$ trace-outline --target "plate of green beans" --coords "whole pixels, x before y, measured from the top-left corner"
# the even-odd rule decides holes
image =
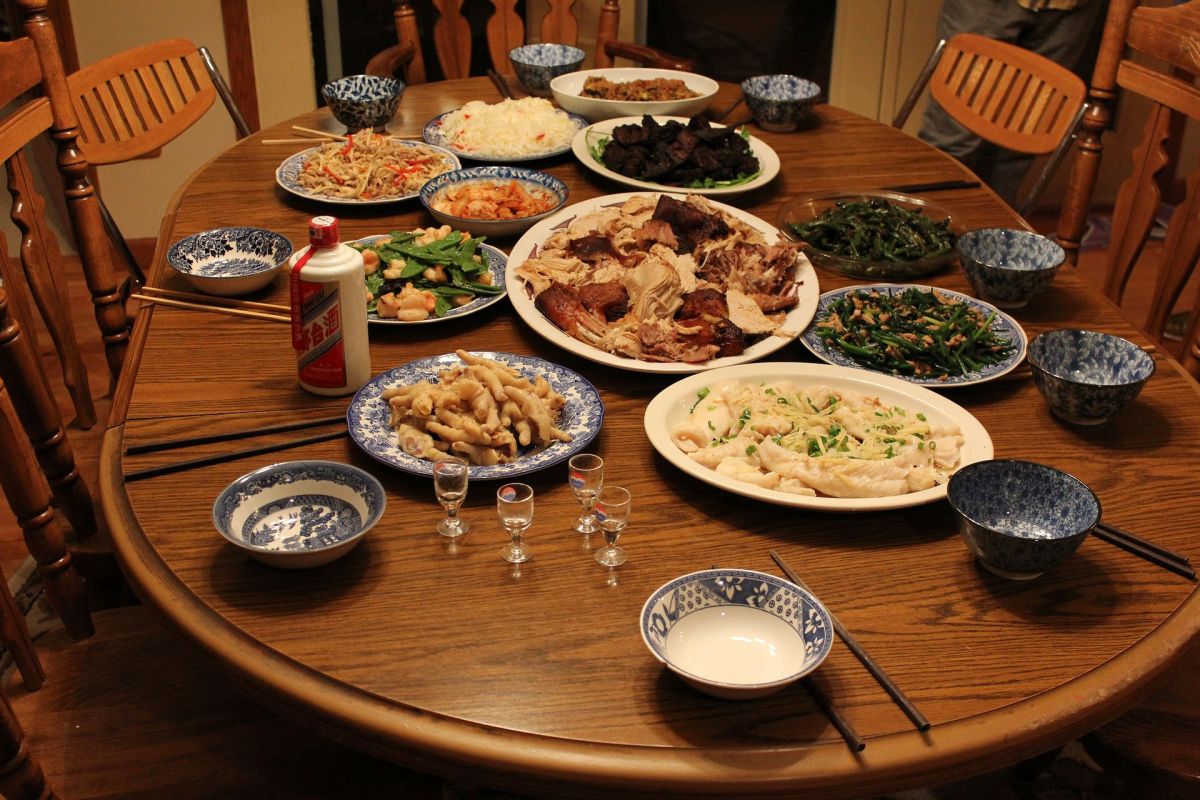
[[[962,223],[943,207],[920,198],[895,193],[862,191],[832,193],[793,199],[781,209],[780,228],[791,238],[800,242],[814,265],[856,277],[883,279],[905,279],[927,274],[946,267],[955,260],[957,236],[963,231]]]
[[[954,291],[913,284],[872,284],[839,289],[821,295],[816,315],[801,340],[815,356],[826,363],[875,371],[931,388],[950,388],[972,385],[996,378],[1014,369],[1024,359],[1028,337],[1014,319],[988,304]]]

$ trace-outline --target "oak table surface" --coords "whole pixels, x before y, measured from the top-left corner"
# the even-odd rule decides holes
[[[456,543],[433,532],[441,513],[429,481],[381,466],[343,439],[124,485],[123,472],[297,435],[125,457],[124,446],[191,433],[218,432],[340,413],[347,398],[318,398],[298,388],[288,325],[160,306],[142,310],[105,443],[101,491],[120,559],[137,591],[214,665],[265,703],[353,745],[408,765],[519,791],[607,796],[781,795],[848,796],[971,775],[1042,752],[1105,722],[1138,701],[1179,657],[1200,623],[1193,584],[1093,538],[1061,566],[1032,582],[1005,581],[980,569],[959,539],[948,503],[872,514],[823,514],[748,501],[682,474],[654,452],[642,430],[644,405],[674,379],[599,366],[543,341],[503,302],[473,315],[431,326],[371,328],[373,373],[460,347],[535,355],[583,373],[599,388],[607,412],[592,449],[606,459],[606,482],[631,489],[634,512],[622,541],[630,560],[613,573],[598,565],[569,526],[578,512],[562,465],[528,476],[536,492],[536,516],[527,536],[536,558],[517,570],[499,558],[504,536],[494,511],[494,482],[474,482],[463,511],[473,531]],[[934,724],[921,735],[839,641],[815,678],[869,745],[854,756],[799,684],[750,703],[722,701],[694,692],[650,656],[637,632],[640,607],[654,589],[676,576],[715,564],[775,572],[769,550],[777,549]],[[1071,427],[1055,419],[1027,376],[945,392],[985,424],[998,456],[1032,459],[1073,472],[1097,492],[1107,521],[1188,553],[1199,513],[1198,386],[1158,353],[1158,370],[1136,403],[1100,428]],[[268,569],[226,543],[211,527],[211,502],[228,481],[262,465],[295,458],[325,458],[356,464],[378,476],[389,494],[386,515],[351,555],[322,569],[293,572]],[[187,234],[226,225],[256,225],[282,232],[301,247],[309,218],[323,212],[340,216],[343,239],[431,224],[417,200],[363,209],[307,202],[282,191],[273,171],[294,149],[259,142],[292,135],[290,122],[339,130],[323,109],[254,135],[205,166],[180,190],[164,220],[152,281],[163,287],[186,289],[162,262],[165,248]],[[957,163],[901,132],[830,106],[818,106],[813,124],[789,135],[752,130],[779,153],[784,169],[771,185],[727,201],[773,224],[783,203],[802,193],[973,177]],[[1114,307],[1066,266],[1046,293],[1015,315],[1031,337],[1047,329],[1086,326],[1145,341]],[[390,130],[416,136],[427,119],[472,99],[497,99],[486,78],[409,87]],[[973,227],[1021,225],[1021,221],[986,188],[929,194]],[[535,164],[567,182],[573,201],[627,190],[581,168],[569,154]],[[968,291],[956,266],[920,282]],[[813,361],[801,344],[792,342],[770,360]],[[822,292],[855,281],[818,269]],[[285,278],[260,298],[287,304]],[[726,85],[711,106],[724,109],[737,95]]]

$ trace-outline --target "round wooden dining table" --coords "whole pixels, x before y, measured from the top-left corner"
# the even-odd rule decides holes
[[[495,515],[495,482],[474,482],[462,513],[473,529],[459,541],[435,533],[441,514],[430,480],[380,465],[345,437],[126,483],[129,472],[309,434],[285,433],[141,455],[125,454],[130,445],[343,414],[349,401],[301,391],[287,324],[153,304],[141,307],[104,444],[100,493],[120,563],[139,595],[215,669],[268,707],[359,749],[410,767],[501,789],[551,797],[854,796],[944,781],[996,769],[1058,746],[1130,709],[1180,658],[1200,626],[1196,584],[1092,537],[1068,560],[1034,581],[1007,581],[980,568],[960,538],[948,502],[870,513],[824,513],[761,503],[714,488],[679,471],[654,451],[642,427],[646,403],[677,378],[598,365],[541,339],[504,301],[470,316],[419,326],[371,327],[373,373],[460,348],[537,356],[582,373],[596,386],[605,406],[604,424],[590,449],[605,458],[606,482],[631,490],[634,514],[621,542],[630,560],[615,570],[597,565],[590,544],[570,529],[579,511],[562,464],[524,477],[536,491],[536,515],[526,537],[535,558],[516,569],[499,557],[507,538]],[[777,550],[933,724],[920,733],[839,639],[811,680],[867,745],[856,753],[800,683],[754,701],[721,700],[696,692],[652,657],[639,633],[640,608],[657,586],[713,564],[777,573],[771,550]],[[987,427],[998,458],[1029,459],[1072,472],[1097,492],[1105,520],[1186,554],[1200,522],[1200,389],[1172,360],[1156,350],[1157,371],[1135,403],[1100,427],[1072,427],[1053,416],[1023,367],[999,380],[943,392]],[[387,489],[386,515],[349,556],[316,570],[280,571],[250,559],[212,529],[212,501],[233,478],[268,464],[297,458],[338,460],[370,470]],[[151,284],[187,289],[165,264],[166,247],[188,234],[223,226],[252,225],[280,231],[301,247],[312,215],[336,214],[345,239],[433,224],[417,200],[365,207],[325,205],[297,198],[275,185],[274,170],[304,144],[263,144],[296,135],[290,125],[343,131],[323,108],[245,139],[197,171],[177,193],[162,223]],[[724,201],[775,225],[782,204],[800,194],[974,178],[954,160],[895,129],[827,105],[817,105],[812,122],[789,134],[749,129],[778,152],[783,170],[769,185]],[[1014,314],[1030,337],[1053,328],[1087,327],[1151,343],[1069,265],[1034,302]],[[389,131],[418,139],[426,121],[471,99],[499,100],[491,82],[475,78],[409,87]],[[985,187],[929,192],[969,228],[1026,224]],[[572,202],[628,190],[584,169],[568,154],[531,164],[564,180]],[[919,282],[969,292],[960,267],[952,266]],[[814,361],[800,342],[789,342],[770,361]],[[821,291],[851,285],[854,279],[818,268]],[[255,299],[287,304],[287,281],[282,278]],[[738,96],[725,85],[710,108],[726,109]]]

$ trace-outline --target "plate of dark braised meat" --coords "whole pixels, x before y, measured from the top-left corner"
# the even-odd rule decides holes
[[[644,115],[606,120],[589,126],[578,132],[572,142],[572,151],[584,166],[617,182],[640,188],[673,190],[705,195],[733,195],[753,190],[770,182],[780,171],[780,159],[771,147],[742,128],[729,127],[711,123],[700,117],[687,118]]]
[[[805,329],[815,312],[820,293],[815,271],[798,244],[788,240],[775,227],[739,209],[693,194],[640,192],[603,196],[574,204],[533,225],[512,248],[505,280],[510,300],[521,318],[548,341],[594,362],[634,371],[657,373],[693,373],[712,368],[754,361],[782,348]]]

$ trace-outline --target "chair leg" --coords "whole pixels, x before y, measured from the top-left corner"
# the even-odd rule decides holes
[[[917,78],[911,90],[893,120],[892,127],[899,128],[903,127],[928,83],[939,61],[947,43],[946,38],[938,41]]]
[[[3,575],[0,573],[0,640],[11,655],[26,687],[30,691],[36,691],[44,680],[45,674],[29,633],[24,614],[20,611]]]
[[[235,100],[229,87],[208,49],[200,45],[198,52],[220,97],[227,109],[234,123],[240,138],[250,136],[252,132]]]
[[[6,696],[0,690],[0,794],[11,800],[53,800],[57,797],[47,785],[41,766],[30,753],[21,727]]]
[[[105,229],[112,243],[125,262],[130,275],[139,287],[146,284],[146,277],[131,250],[122,232],[101,198],[97,195],[102,219]]]
[[[1036,200],[1041,194],[1057,170],[1062,160],[1075,141],[1079,127],[1087,108],[1086,103],[1081,106],[1067,132],[1047,161],[1036,181],[1021,203],[1018,212],[1021,217],[1026,217]]]
[[[0,288],[0,379],[11,388],[11,401],[36,454],[36,458],[51,486],[60,507],[80,540],[85,539],[97,531],[97,523],[92,497],[79,471],[61,419],[57,404],[45,384],[36,353],[9,310],[5,292]]]

